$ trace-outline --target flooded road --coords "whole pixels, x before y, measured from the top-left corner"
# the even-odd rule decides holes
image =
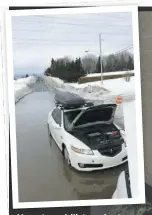
[[[18,178],[19,196],[19,201],[22,202],[51,201],[65,200],[100,199],[111,198],[114,191],[119,173],[127,167],[126,164],[112,169],[93,172],[78,172],[75,170],[66,166],[63,159],[62,155],[54,142],[48,134],[47,117],[50,110],[54,105],[54,97],[53,92],[48,92],[46,87],[41,82],[37,82],[34,87],[34,92],[26,96],[16,104],[16,121],[17,143]]]

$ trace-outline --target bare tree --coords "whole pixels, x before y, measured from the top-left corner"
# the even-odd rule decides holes
[[[94,55],[93,54],[89,54],[85,56],[82,58],[82,65],[84,69],[87,73],[87,74],[94,73],[96,70],[96,66],[98,58]]]

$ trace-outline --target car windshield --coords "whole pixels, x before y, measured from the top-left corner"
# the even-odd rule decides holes
[[[76,111],[72,111],[64,112],[64,126],[67,131],[69,128],[69,127],[73,121],[76,117],[82,110],[74,110]]]
[[[112,115],[113,111],[113,108],[109,107],[111,108],[97,109],[92,109],[84,112],[76,122],[74,126],[75,127],[95,124],[97,123],[108,122],[110,120],[111,120]]]

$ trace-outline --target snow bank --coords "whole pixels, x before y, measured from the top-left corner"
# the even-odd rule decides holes
[[[66,83],[60,79],[58,78],[44,76],[43,78],[44,82],[48,87],[49,88],[57,88],[62,90],[66,90],[77,93],[87,99],[94,100],[99,100],[103,102],[115,102],[117,96],[120,95],[123,97],[123,100],[133,100],[135,99],[134,82],[134,77],[131,77],[130,81],[128,82],[124,80],[124,78],[113,79],[105,80],[104,79],[102,87],[100,81],[86,83],[82,84],[74,83]]]
[[[36,77],[32,76],[25,78],[21,78],[14,81],[16,85],[17,84],[22,84],[31,85],[35,83],[36,81]]]
[[[30,76],[30,77],[18,79],[14,81],[15,98],[15,103],[16,103],[22,98],[26,95],[32,92],[33,90],[32,91],[32,86],[36,81],[36,77],[32,76]]]
[[[64,81],[58,78],[48,76],[44,76],[43,79],[44,83],[50,88],[50,87],[53,88],[51,87],[56,88],[63,88],[64,90],[66,83],[65,85]]]
[[[66,90],[77,93],[78,94],[82,94],[80,95],[85,96],[85,94],[90,94],[88,93],[96,92],[100,90],[100,91],[102,94],[109,93],[109,91],[103,87],[101,88],[102,87],[98,85],[94,85],[92,86],[88,84],[84,84],[83,86],[76,83],[74,84],[66,83],[60,79],[59,78],[49,77],[51,76],[47,77],[45,76],[44,75],[43,80],[45,84],[49,88],[57,88],[61,90]]]

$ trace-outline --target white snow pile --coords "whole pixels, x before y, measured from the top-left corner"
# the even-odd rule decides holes
[[[36,77],[32,76],[30,76],[30,77],[18,79],[16,80],[14,80],[15,98],[15,103],[16,103],[22,98],[26,95],[32,92],[32,86],[36,81]]]
[[[103,94],[109,93],[109,91],[103,87],[102,88],[101,90],[101,86],[97,85],[95,85],[95,84],[91,86],[90,84],[78,84],[66,83],[62,80],[61,79],[49,76],[45,76],[44,75],[43,80],[45,84],[48,88],[56,88],[62,90],[64,90],[72,92],[79,94],[80,94],[85,97],[86,97],[88,93],[89,94],[93,92],[98,92],[100,89],[100,93]]]
[[[22,84],[31,85],[35,83],[36,81],[36,77],[32,76],[25,78],[21,78],[14,81],[16,85],[17,84]]]
[[[116,97],[118,96],[122,96],[123,100],[127,101],[128,100],[134,100],[135,98],[134,79],[134,77],[131,77],[130,81],[128,82],[123,78],[113,79],[105,80],[103,81],[103,85],[101,85],[101,81],[91,82],[83,84],[74,84],[75,89],[79,89],[81,92],[80,87],[84,93],[82,94],[87,98],[91,98],[89,99],[97,100],[101,99],[102,101],[115,102]],[[86,89],[88,90],[85,91],[85,88]],[[103,90],[104,88],[104,92]]]
[[[45,84],[46,85],[50,88],[58,88],[65,89],[66,87],[66,85],[62,79],[61,81],[61,79],[49,76],[44,76],[42,77]]]

